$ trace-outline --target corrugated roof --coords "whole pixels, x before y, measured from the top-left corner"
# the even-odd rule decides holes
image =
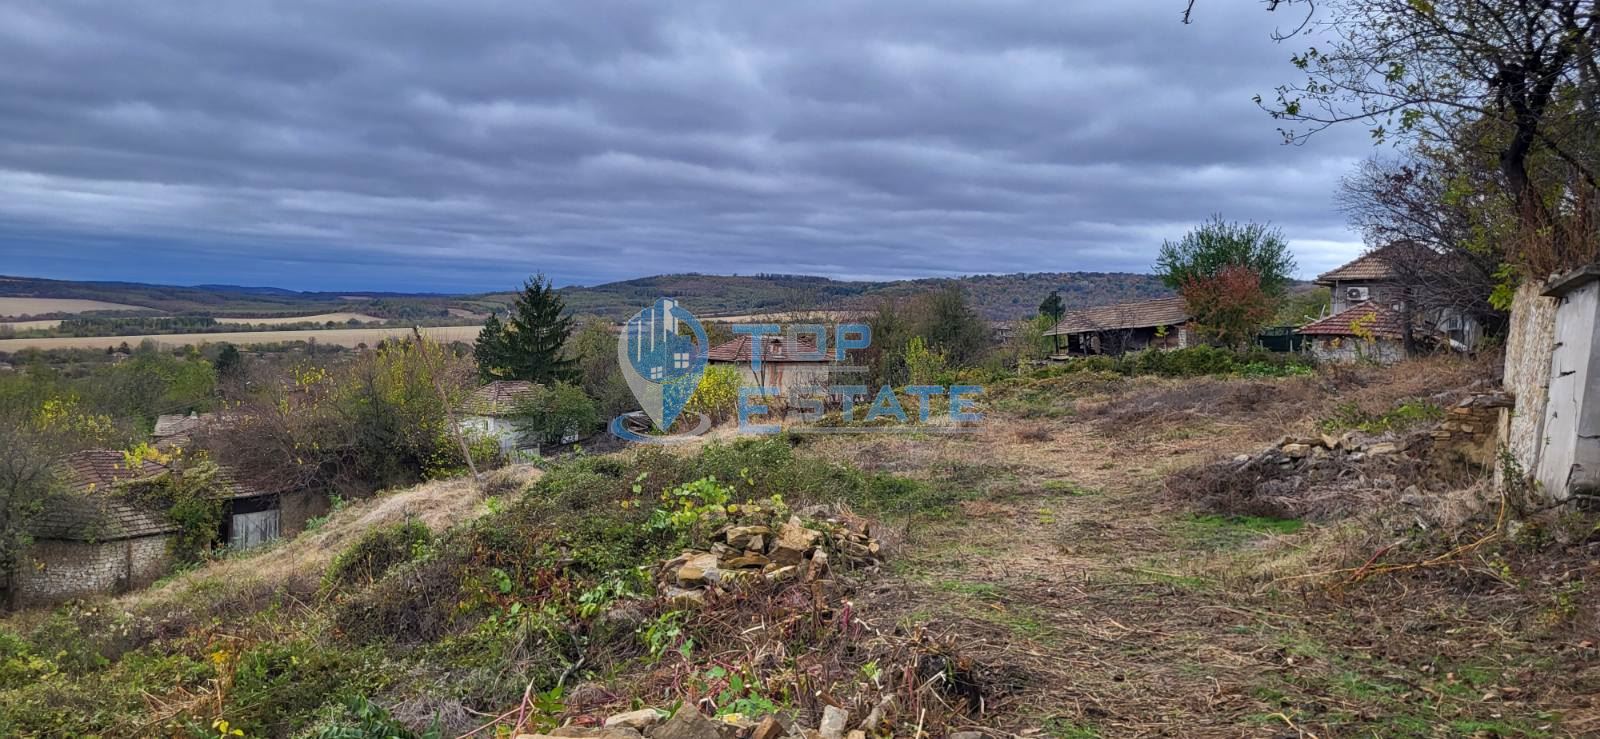
[[[762,336],[761,361],[766,362],[828,362],[830,358],[826,354],[818,352],[815,337],[809,334],[795,336],[792,342],[787,336]],[[710,362],[737,362],[746,363],[751,361],[751,335],[744,334],[711,349],[707,357]]]
[[[1341,312],[1306,325],[1297,330],[1299,334],[1317,336],[1358,336],[1356,325],[1363,332],[1378,338],[1399,339],[1403,337],[1403,321],[1398,313],[1376,301],[1367,301],[1351,307]]]
[[[1061,335],[1176,325],[1189,321],[1188,311],[1182,296],[1080,309],[1067,311],[1055,326],[1044,335]]]
[[[484,416],[498,416],[512,413],[520,401],[539,387],[536,383],[525,381],[515,381],[501,380],[489,383],[477,389],[461,403],[460,412],[471,415]]]
[[[186,415],[174,414],[166,414],[158,416],[152,433],[153,437],[158,438],[191,433],[212,422],[216,419],[216,415],[211,413],[201,414],[191,414]]]

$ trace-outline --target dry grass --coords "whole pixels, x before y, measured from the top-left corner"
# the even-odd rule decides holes
[[[331,321],[337,323],[344,323],[353,320],[363,323],[382,323],[385,319],[361,313],[347,312],[335,312],[303,316],[249,317],[217,317],[215,322],[227,324],[268,325],[282,325],[306,322],[317,323],[325,323]]]
[[[37,298],[29,297],[0,297],[0,317],[37,315],[51,313],[80,313],[94,311],[127,311],[148,310],[140,306],[85,299]]]
[[[412,329],[408,327],[385,328],[293,330],[96,337],[66,337],[0,340],[0,352],[15,352],[26,348],[49,349],[103,349],[125,343],[135,346],[148,338],[165,347],[227,342],[242,346],[314,340],[323,344],[353,347],[363,343],[373,345],[385,339],[402,338],[411,335]],[[433,339],[446,342],[458,341],[474,342],[481,326],[424,327],[421,332]]]
[[[427,483],[354,503],[335,513],[314,530],[266,549],[215,562],[164,582],[157,587],[123,596],[118,602],[131,608],[153,603],[179,601],[184,592],[219,582],[309,593],[335,556],[368,530],[409,520],[418,520],[436,532],[474,519],[486,512],[482,497],[469,477]],[[486,482],[491,487],[520,487],[538,478],[538,469],[524,465],[490,473]]]

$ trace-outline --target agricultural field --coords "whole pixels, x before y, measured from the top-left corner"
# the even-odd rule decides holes
[[[0,328],[7,328],[15,331],[42,330],[53,329],[57,327],[62,323],[61,319],[55,319],[51,320],[35,320],[4,322],[0,322]]]
[[[373,345],[385,339],[409,336],[412,332],[411,327],[387,327],[235,332],[92,337],[61,337],[18,339],[0,339],[0,352],[16,352],[26,348],[46,349],[105,349],[123,344],[136,345],[148,339],[164,346],[196,345],[210,343],[232,343],[240,346],[313,340],[323,344],[353,347],[362,344]],[[423,327],[422,332],[430,338],[444,342],[462,341],[471,342],[476,340],[480,326]]]
[[[282,325],[300,323],[346,323],[353,320],[363,323],[381,323],[386,319],[366,314],[351,312],[336,312],[301,316],[250,317],[220,316],[214,319],[219,323],[257,325]]]
[[[140,306],[89,299],[20,297],[0,297],[0,317],[16,317],[62,313],[80,313],[96,311],[141,311],[149,309]]]

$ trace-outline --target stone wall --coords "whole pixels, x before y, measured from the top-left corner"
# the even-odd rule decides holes
[[[20,605],[40,605],[103,594],[118,593],[147,586],[167,573],[170,562],[167,534],[116,541],[94,542],[48,540],[36,542],[30,549],[17,579],[18,599]]]
[[[1541,295],[1542,285],[1530,282],[1519,286],[1513,301],[1506,347],[1503,386],[1515,400],[1516,409],[1506,415],[1502,423],[1500,438],[1510,455],[1526,474],[1537,468],[1538,455],[1542,444],[1542,425],[1547,399],[1551,348],[1554,343],[1556,301]]]
[[[1431,433],[1436,450],[1455,453],[1471,463],[1486,468],[1492,468],[1497,464],[1498,440],[1503,418],[1508,415],[1515,403],[1509,394],[1496,392],[1475,394],[1466,398],[1449,410],[1447,417]]]
[[[1393,364],[1405,359],[1403,344],[1398,340],[1385,339],[1363,340],[1356,337],[1313,337],[1308,350],[1318,362],[1347,363],[1366,361],[1372,361],[1382,364]]]

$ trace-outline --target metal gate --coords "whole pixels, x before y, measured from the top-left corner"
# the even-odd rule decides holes
[[[236,550],[249,549],[276,540],[280,534],[280,511],[275,509],[250,513],[233,514],[230,530],[229,547]]]

